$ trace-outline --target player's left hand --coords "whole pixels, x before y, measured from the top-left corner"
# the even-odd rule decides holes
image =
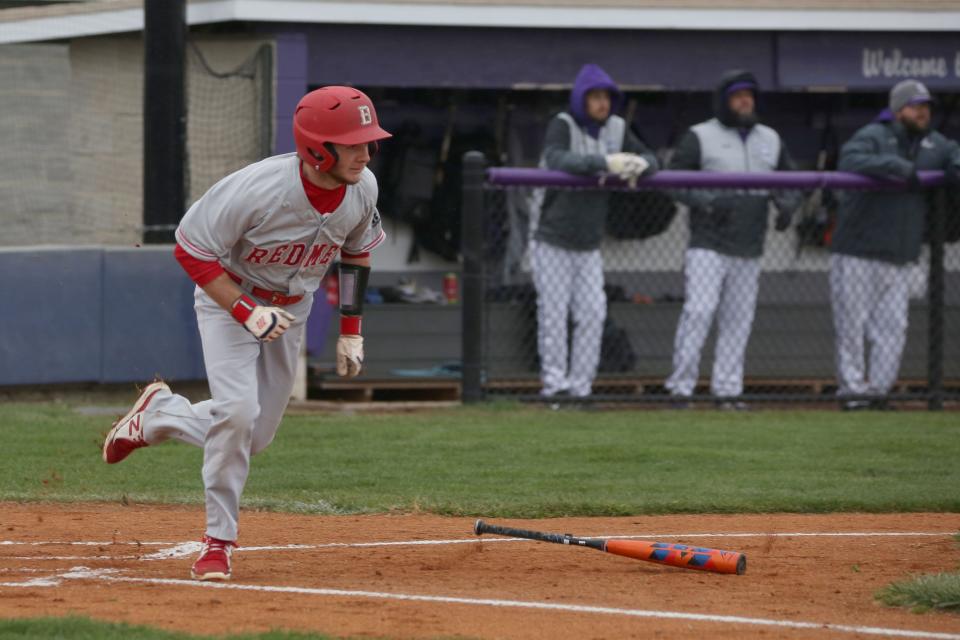
[[[362,368],[363,356],[363,338],[359,335],[341,335],[338,340],[336,347],[336,368],[338,376],[347,377],[353,377],[359,374]]]

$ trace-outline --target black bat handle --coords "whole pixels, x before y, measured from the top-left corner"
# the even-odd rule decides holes
[[[529,539],[561,544],[569,544],[569,536],[505,527],[487,523],[482,520],[478,520],[475,524],[475,534],[480,535],[484,533],[488,533],[505,536]]]
[[[487,523],[482,520],[477,520],[474,527],[474,531],[477,536],[486,533],[521,538],[574,546],[583,546],[603,550],[603,541],[578,538],[568,534],[557,534],[505,527]]]

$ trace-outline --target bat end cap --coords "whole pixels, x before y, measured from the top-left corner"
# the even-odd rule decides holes
[[[484,523],[482,519],[477,519],[474,525],[474,534],[480,536],[478,535],[482,535],[483,531]]]
[[[737,562],[736,571],[736,575],[741,575],[745,574],[747,561],[745,555],[741,555]]]

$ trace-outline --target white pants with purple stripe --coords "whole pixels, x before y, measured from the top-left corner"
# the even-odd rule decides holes
[[[172,438],[204,449],[202,473],[205,493],[207,535],[224,540],[237,540],[240,498],[248,476],[250,457],[265,449],[274,438],[293,389],[300,346],[312,302],[312,295],[286,308],[298,318],[283,336],[269,343],[261,343],[198,287],[195,294],[195,306],[211,396],[210,400],[194,403],[183,396],[162,392],[151,402],[144,416],[144,437],[150,445]]]
[[[590,395],[599,364],[603,326],[606,316],[606,296],[603,288],[604,282],[602,257],[599,250],[583,251],[566,250],[543,242],[531,241],[530,257],[534,283],[537,291],[538,327],[538,347],[541,363],[542,394],[549,396],[565,390],[575,397]],[[574,323],[572,349],[568,353],[568,320],[571,316]]]
[[[836,346],[836,364],[840,395],[861,394],[887,394],[896,381],[906,338],[908,318],[911,265],[897,265],[881,261],[837,254],[832,254],[830,264],[830,283]],[[870,346],[869,371],[865,370],[865,340]]]
[[[685,257],[685,301],[675,337],[672,374],[664,385],[674,394],[684,396],[693,394],[699,374],[701,352],[715,316],[717,320],[717,336],[710,392],[723,398],[742,394],[745,351],[751,331],[756,306],[760,269],[760,259],[727,256],[708,249],[689,248]]]

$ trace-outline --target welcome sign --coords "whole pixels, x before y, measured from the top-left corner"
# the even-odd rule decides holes
[[[960,37],[956,34],[907,34],[901,33],[879,34],[819,33],[815,34],[781,34],[778,38],[778,75],[780,87],[786,88],[844,87],[854,89],[885,89],[903,79],[914,78],[921,80],[932,89],[960,91]]]
[[[954,52],[952,61],[947,55],[941,56],[911,56],[902,52],[898,47],[891,50],[863,48],[862,55],[863,65],[862,72],[864,78],[880,77],[893,79],[904,78],[928,79],[935,78],[960,78],[960,50]]]

